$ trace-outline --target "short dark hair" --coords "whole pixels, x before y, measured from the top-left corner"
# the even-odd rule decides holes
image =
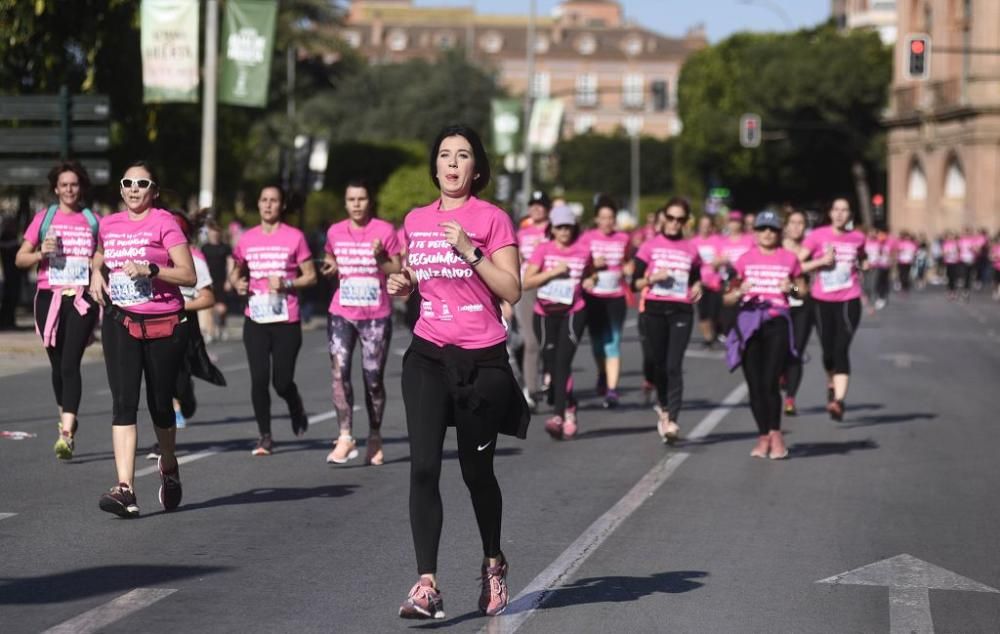
[[[839,195],[841,196],[836,196],[829,200],[828,204],[826,206],[826,216],[829,217],[829,214],[833,207],[836,202],[841,200],[847,203],[852,218],[854,217],[854,213],[853,206],[849,197],[844,195]]]
[[[51,188],[54,189],[58,186],[58,179],[61,174],[67,172],[72,172],[77,176],[80,188],[80,197],[83,198],[88,195],[91,185],[91,181],[88,173],[84,167],[76,160],[66,160],[58,162],[49,172],[48,178]]]
[[[287,204],[287,200],[286,193],[283,186],[277,182],[267,182],[261,186],[259,196],[266,189],[275,189],[279,194],[282,206],[283,213]]]
[[[554,227],[552,223],[548,222],[545,227],[544,233],[546,240],[554,240]],[[581,234],[581,228],[578,222],[573,225],[571,243],[575,243]]]
[[[471,128],[461,124],[446,126],[437,136],[432,145],[429,160],[429,170],[431,178],[436,187],[440,190],[440,184],[437,177],[437,171],[436,158],[443,140],[453,136],[461,136],[468,141],[472,149],[477,177],[473,179],[471,187],[471,194],[476,195],[487,187],[490,181],[491,173],[488,156],[479,135]]]
[[[348,181],[345,186],[345,195],[347,188],[364,188],[369,199],[369,212],[372,217],[377,217],[377,201],[376,194],[367,179],[363,178],[353,178]]]
[[[612,210],[613,214],[617,214],[619,208],[615,200],[611,197],[605,194],[600,194],[595,198],[594,213],[595,218],[600,210],[606,207]]]
[[[689,202],[685,197],[676,196],[669,199],[665,204],[663,208],[664,212],[671,207],[678,206],[684,210],[686,219],[691,217],[691,206]]]
[[[143,160],[137,160],[127,166],[125,172],[132,168],[138,167],[146,170],[153,182],[153,187],[160,190],[160,183],[157,171],[149,161]]]

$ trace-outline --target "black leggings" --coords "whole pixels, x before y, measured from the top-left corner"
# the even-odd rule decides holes
[[[747,341],[742,360],[742,368],[747,384],[751,409],[760,435],[781,429],[781,406],[780,377],[785,368],[786,360],[789,354],[789,324],[784,318],[778,317],[765,322]]]
[[[945,264],[946,270],[947,286],[948,292],[953,292],[956,290],[959,278],[962,274],[962,264],[958,263]]]
[[[859,297],[847,301],[831,302],[814,299],[817,332],[822,346],[824,368],[828,373],[839,374],[850,374],[849,347],[860,321],[861,311],[861,303]]]
[[[911,289],[911,271],[912,265],[900,263],[897,266],[897,271],[901,288],[904,293],[908,293]]]
[[[436,570],[443,515],[439,483],[442,465],[444,436],[449,425],[456,428],[458,455],[463,479],[469,491],[481,538],[484,557],[498,557],[500,552],[502,513],[502,495],[492,467],[500,421],[494,413],[507,413],[509,404],[496,401],[508,398],[510,376],[497,368],[479,368],[474,376],[474,390],[483,399],[474,410],[459,407],[453,398],[444,364],[410,348],[403,359],[402,386],[411,458],[409,507],[411,528],[416,552],[418,574],[434,574]]]
[[[683,358],[691,336],[693,324],[693,311],[678,311],[663,313],[650,311],[650,307],[647,303],[647,310],[640,316],[640,320],[645,322],[647,357],[651,360],[654,370],[654,382],[656,386],[659,406],[666,410],[671,421],[677,422],[683,398]]]
[[[651,386],[655,383],[655,370],[653,356],[651,352],[647,341],[648,337],[646,331],[646,322],[640,316],[637,326],[642,356],[642,370],[644,381]]]
[[[300,322],[259,324],[248,318],[244,320],[243,338],[248,360],[251,378],[252,404],[260,435],[271,434],[271,399],[268,383],[272,383],[275,391],[286,403],[293,418],[304,414],[304,407],[294,379],[297,356],[302,344],[302,336]]]
[[[152,421],[156,427],[167,429],[175,426],[175,416],[172,403],[178,375],[186,349],[188,333],[184,323],[178,324],[171,336],[158,339],[142,340],[133,338],[123,325],[106,313],[102,324],[102,341],[109,384],[113,402],[113,425],[136,425],[142,378],[145,374],[147,404]],[[135,319],[142,316],[130,315]]]
[[[795,397],[801,384],[803,373],[803,358],[813,326],[814,312],[811,298],[806,298],[801,306],[792,307],[790,310],[794,336],[794,343],[798,356],[790,356],[787,361],[785,373],[785,392],[790,397]]]
[[[62,296],[59,306],[59,319],[56,335],[56,345],[45,349],[49,359],[51,368],[51,379],[56,401],[64,413],[77,415],[82,393],[81,363],[83,355],[97,322],[99,309],[90,297],[83,297],[90,307],[85,315],[80,315],[74,306],[75,296]],[[36,293],[34,312],[39,332],[43,333],[50,306],[53,291],[41,289]]]
[[[572,362],[586,323],[586,311],[580,311],[570,314],[534,315],[533,320],[534,330],[545,366],[551,374],[551,386],[554,397],[553,404],[555,415],[564,417],[567,407],[575,407],[576,403],[572,387]]]
[[[874,285],[875,297],[878,299],[885,300],[888,298],[890,287],[890,269],[886,268],[879,268],[874,271],[875,278]]]
[[[187,314],[187,321],[179,326],[188,328],[188,347],[185,352],[184,359],[179,370],[175,388],[174,397],[178,400],[182,416],[187,419],[193,417],[197,408],[197,404],[191,370],[191,363],[188,357],[191,353],[191,344],[195,343],[202,337],[197,312],[190,310]]]

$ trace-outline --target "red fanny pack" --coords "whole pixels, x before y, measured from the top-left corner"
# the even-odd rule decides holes
[[[143,340],[148,340],[164,338],[168,337],[172,335],[177,325],[181,322],[181,318],[177,314],[167,315],[167,316],[137,320],[125,315],[121,322],[133,338]]]

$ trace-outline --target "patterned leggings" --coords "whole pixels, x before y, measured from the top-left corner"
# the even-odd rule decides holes
[[[352,435],[354,398],[351,374],[353,353],[357,339],[361,337],[363,378],[365,385],[365,400],[370,422],[370,434],[377,434],[380,429],[386,401],[386,393],[384,385],[384,370],[390,345],[392,330],[391,316],[379,319],[353,320],[330,314],[328,318],[328,333],[332,372],[333,401],[338,418],[341,435]]]

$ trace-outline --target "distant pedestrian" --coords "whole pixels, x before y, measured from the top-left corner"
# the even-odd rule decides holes
[[[804,357],[815,319],[813,302],[808,293],[798,293],[787,296],[794,337],[793,345],[795,354],[789,355],[784,376],[784,388],[785,392],[784,411],[786,415],[792,416],[797,415],[796,397],[802,381]],[[807,228],[807,216],[802,210],[790,209],[787,213],[785,220],[782,247],[793,254],[797,254],[801,251]]]
[[[207,222],[207,241],[201,248],[210,272],[213,284],[212,288],[215,302],[212,308],[212,324],[205,338],[209,343],[219,340],[227,340],[226,321],[228,310],[227,300],[232,293],[232,287],[228,277],[233,267],[232,248],[222,240],[222,229],[213,218]]]

